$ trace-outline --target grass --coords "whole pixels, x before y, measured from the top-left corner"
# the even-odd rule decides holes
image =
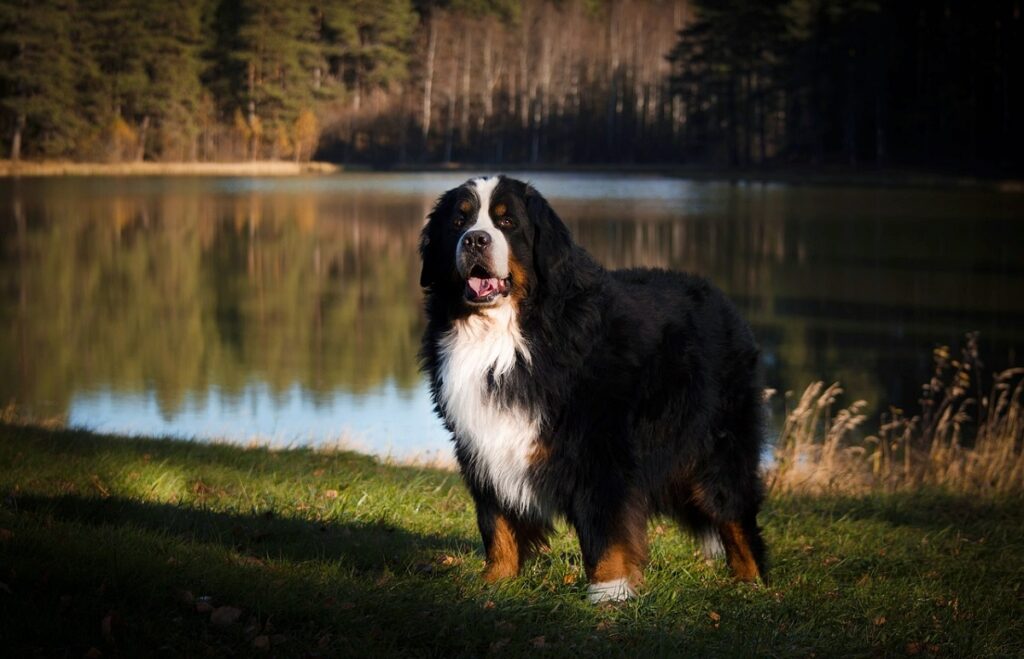
[[[762,516],[773,564],[769,587],[734,584],[721,564],[708,565],[695,555],[695,545],[668,523],[652,525],[652,558],[642,596],[621,606],[596,608],[586,603],[576,538],[561,526],[550,552],[530,563],[523,576],[501,586],[487,586],[478,577],[482,564],[471,503],[456,473],[426,468],[388,465],[354,453],[234,447],[167,440],[102,436],[71,430],[2,423],[0,435],[0,639],[17,656],[247,656],[261,652],[276,656],[549,654],[646,656],[1019,655],[1024,649],[1024,501],[1013,496],[981,498],[917,492],[848,497],[772,496]]]

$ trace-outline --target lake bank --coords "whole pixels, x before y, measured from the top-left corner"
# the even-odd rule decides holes
[[[756,588],[732,583],[723,564],[706,565],[695,553],[695,543],[667,522],[651,525],[651,562],[641,597],[620,607],[597,608],[587,605],[576,537],[560,524],[549,551],[527,565],[522,576],[498,587],[480,581],[482,562],[471,500],[456,474],[427,468],[388,466],[366,456],[335,451],[253,449],[0,424],[0,633],[15,654],[145,656],[161,650],[172,656],[247,655],[270,648],[275,656],[402,655],[426,651],[449,656],[479,656],[493,651],[517,657],[537,652],[640,656],[920,655],[999,656],[1015,654],[1024,626],[1013,603],[1021,598],[1019,549],[1024,543],[1024,520],[1020,498],[979,499],[926,493],[861,497],[770,497],[760,520],[771,548],[772,584]]]
[[[1006,193],[1024,193],[1024,178],[961,176],[923,171],[891,169],[874,170],[827,167],[809,167],[738,169],[662,164],[605,164],[477,163],[399,163],[384,167],[320,162],[295,163],[291,161],[191,162],[136,162],[114,163],[61,161],[20,161],[0,160],[0,177],[71,176],[206,176],[255,177],[292,176],[349,172],[414,173],[464,172],[468,175],[486,172],[583,173],[661,176],[699,181],[729,181],[737,183],[761,183],[820,186],[946,189],[951,188],[993,190]]]
[[[0,160],[0,177],[77,176],[228,176],[233,177],[256,176],[291,176],[311,174],[331,174],[343,171],[343,167],[335,164],[319,162],[266,161],[218,162],[137,162],[113,163],[58,161],[21,161],[15,164],[9,160]]]
[[[382,170],[397,172],[519,172],[614,174],[660,176],[697,181],[728,181],[736,183],[760,183],[819,186],[942,189],[954,188],[991,190],[1008,193],[1024,193],[1024,178],[1012,177],[954,175],[927,171],[892,169],[861,169],[838,167],[819,167],[801,166],[774,168],[726,168],[664,164],[575,164],[510,163],[498,165],[485,163],[413,164],[395,164]]]

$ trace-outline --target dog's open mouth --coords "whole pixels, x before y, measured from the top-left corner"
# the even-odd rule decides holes
[[[475,265],[471,270],[466,281],[465,298],[470,302],[476,304],[483,304],[491,302],[499,296],[507,296],[511,288],[511,277],[502,279],[495,276],[480,265]]]

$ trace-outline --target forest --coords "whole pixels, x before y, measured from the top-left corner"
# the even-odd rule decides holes
[[[0,0],[0,152],[12,159],[67,159],[102,162],[294,159],[392,166],[446,163],[543,164],[672,164],[727,168],[825,166],[857,168],[902,167],[984,174],[1020,173],[1024,131],[1018,118],[1024,113],[1022,0],[689,0],[266,0]]]

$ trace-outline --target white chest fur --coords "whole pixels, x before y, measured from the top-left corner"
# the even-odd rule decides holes
[[[519,329],[513,304],[505,304],[457,322],[439,341],[440,401],[447,419],[454,431],[457,440],[473,462],[473,470],[484,485],[490,485],[503,505],[515,512],[541,514],[544,508],[529,481],[531,454],[535,448],[541,419],[531,417],[527,410],[500,400],[489,391],[488,377],[498,382],[514,368],[518,353],[527,364],[530,360],[530,353]]]

